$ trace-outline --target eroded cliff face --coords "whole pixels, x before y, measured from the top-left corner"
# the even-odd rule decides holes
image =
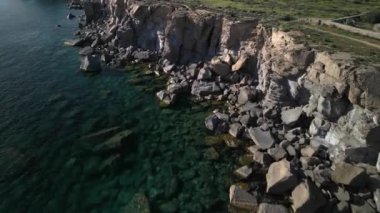
[[[349,147],[378,146],[379,142],[377,115],[380,109],[380,69],[375,67],[355,65],[349,54],[320,52],[303,44],[296,43],[295,39],[302,32],[284,32],[274,29],[269,29],[260,24],[258,20],[235,21],[206,10],[193,10],[183,5],[167,3],[146,3],[137,1],[117,0],[105,0],[89,4],[86,8],[87,23],[98,22],[104,27],[89,27],[90,30],[96,28],[96,38],[103,49],[103,54],[127,58],[132,56],[140,60],[133,51],[148,51],[148,55],[157,55],[165,73],[172,74],[176,71],[173,66],[181,67],[185,74],[179,74],[165,92],[160,93],[161,100],[167,98],[167,103],[171,103],[178,91],[183,92],[183,88],[191,87],[191,93],[202,98],[226,98],[232,112],[248,103],[239,101],[236,97],[246,95],[251,102],[248,90],[257,91],[264,95],[262,99],[257,99],[265,112],[274,111],[280,112],[286,109],[301,106],[306,117],[311,120],[309,138],[331,147],[341,147],[330,152],[333,156],[338,157]],[[210,83],[213,74],[217,82]],[[89,33],[90,37],[94,38],[94,34]]]

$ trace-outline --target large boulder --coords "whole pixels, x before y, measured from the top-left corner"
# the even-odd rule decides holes
[[[101,63],[99,57],[95,55],[87,55],[83,57],[81,61],[80,69],[85,72],[97,72],[101,71]]]
[[[282,160],[271,164],[269,168],[267,175],[266,173],[267,188],[267,192],[273,194],[282,194],[288,191],[293,189],[298,183],[297,177],[294,173],[294,169],[290,163],[290,162],[285,159]]]
[[[324,206],[326,202],[326,199],[321,192],[314,183],[308,179],[303,182],[301,182],[297,187],[296,186],[292,192],[292,196],[291,197],[293,201],[293,206],[292,206],[295,213],[310,213],[317,212],[319,208]]]

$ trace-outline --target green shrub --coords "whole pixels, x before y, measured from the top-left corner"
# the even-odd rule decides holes
[[[371,24],[380,23],[380,9],[376,10],[369,12],[365,14],[361,17],[364,22],[371,23]]]

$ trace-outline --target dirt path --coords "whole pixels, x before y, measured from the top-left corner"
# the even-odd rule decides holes
[[[353,38],[349,36],[344,35],[333,32],[328,31],[324,30],[318,28],[305,25],[304,26],[304,27],[309,29],[323,33],[326,33],[335,36],[351,40],[356,42],[361,43],[365,45],[379,49],[380,49],[380,45],[375,44],[365,41],[359,39]]]

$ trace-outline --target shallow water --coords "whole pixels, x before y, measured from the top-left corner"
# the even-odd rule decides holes
[[[0,212],[132,212],[126,208],[136,193],[145,194],[148,198],[152,212],[225,212],[227,207],[229,176],[233,166],[226,160],[230,154],[222,147],[217,148],[221,156],[218,161],[210,161],[204,155],[206,148],[203,121],[208,109],[183,100],[176,108],[162,109],[154,98],[152,85],[159,85],[146,76],[149,85],[131,85],[130,80],[141,74],[142,70],[136,69],[125,72],[109,70],[100,75],[89,76],[78,72],[79,62],[78,49],[63,47],[63,40],[71,37],[77,26],[77,20],[69,21],[65,18],[68,12],[64,1],[44,0],[0,0],[0,199]],[[98,152],[93,149],[113,135],[83,138],[87,135],[109,128],[115,128],[114,133],[128,129],[134,131],[122,147],[109,151]],[[55,24],[61,24],[62,28],[57,28]]]

